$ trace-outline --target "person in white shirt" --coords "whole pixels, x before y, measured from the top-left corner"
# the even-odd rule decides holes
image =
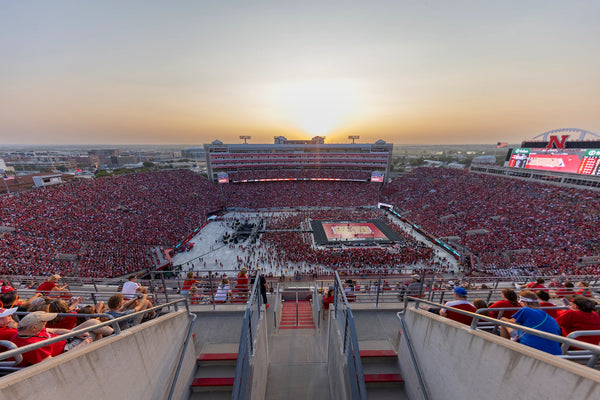
[[[136,298],[138,294],[147,294],[147,289],[136,282],[137,278],[137,275],[131,275],[128,279],[128,281],[124,283],[121,293],[123,294],[125,299],[130,300]]]

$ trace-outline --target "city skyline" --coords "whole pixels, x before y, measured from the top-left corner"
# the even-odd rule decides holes
[[[396,144],[481,144],[501,142],[517,143],[556,128],[578,128],[600,133],[600,53],[598,49],[600,2],[527,0],[498,2],[454,1],[304,2],[300,4],[269,1],[245,2],[184,1],[174,4],[154,1],[102,2],[57,1],[3,2],[0,20],[0,50],[4,56],[0,69],[0,144],[5,145],[100,144],[197,145],[217,140],[238,144],[240,135],[252,136],[252,143],[271,143],[276,135],[298,140],[324,135],[327,143],[348,142],[347,135],[360,135],[358,142],[373,142],[379,139]]]

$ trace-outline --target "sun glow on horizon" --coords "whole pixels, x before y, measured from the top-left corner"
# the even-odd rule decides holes
[[[275,118],[282,120],[287,123],[292,124],[308,134],[322,136],[340,128],[354,118],[360,109],[359,92],[357,85],[352,82],[343,80],[308,80],[310,81],[288,82],[272,86],[267,94],[271,108],[276,113]]]

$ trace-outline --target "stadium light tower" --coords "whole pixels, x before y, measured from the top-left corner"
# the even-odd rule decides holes
[[[360,138],[360,136],[358,135],[352,135],[347,137],[349,138],[347,139],[351,139],[352,140],[352,144],[355,144],[355,140]]]
[[[252,136],[242,135],[240,136],[239,137],[239,138],[244,140],[244,144],[247,144],[247,140],[252,138],[250,137]]]

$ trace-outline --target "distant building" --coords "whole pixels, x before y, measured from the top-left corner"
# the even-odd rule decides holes
[[[481,164],[495,164],[496,162],[496,157],[493,155],[485,155],[481,156],[478,156],[473,158],[472,162],[474,163]]]

